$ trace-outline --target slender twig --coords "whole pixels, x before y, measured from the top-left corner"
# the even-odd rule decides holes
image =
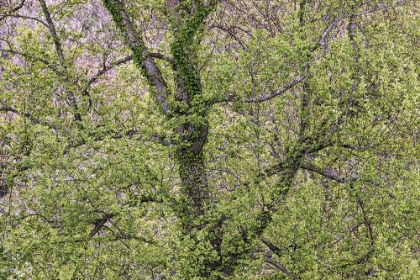
[[[30,60],[40,62],[46,66],[59,76],[62,76],[63,74],[64,73],[60,71],[48,61],[44,59],[32,56],[32,55],[18,51],[11,49],[0,49],[0,52],[5,52],[21,56]]]
[[[82,91],[84,93],[86,93],[88,88],[94,83],[98,80],[98,78],[102,76],[103,74],[117,66],[132,60],[133,57],[130,55],[116,61],[107,66],[104,65],[104,67],[91,77],[85,87]]]
[[[231,30],[232,27],[228,28],[220,25],[213,25],[208,28],[210,29],[217,28],[227,33],[240,44],[243,49],[245,50],[247,49],[245,45],[242,42]]]
[[[37,18],[16,14],[4,13],[6,14],[0,14],[0,20],[6,18],[6,17],[21,18],[26,19],[33,20],[39,23],[40,23],[46,27],[49,28],[48,24],[41,20]]]
[[[343,183],[351,181],[355,181],[359,178],[358,177],[354,177],[344,178],[332,173],[321,169],[311,164],[301,164],[301,168],[309,171],[314,172],[327,178],[338,182],[341,183]]]
[[[213,100],[212,104],[223,102],[234,102],[255,103],[259,103],[267,101],[272,99],[282,94],[301,82],[306,78],[302,75],[297,77],[290,82],[286,84],[282,87],[268,94],[256,97],[245,97],[241,98],[236,95],[238,94],[227,94],[227,97],[222,99],[214,100]]]
[[[13,107],[7,106],[0,104],[0,112],[8,112],[13,113],[17,115],[19,115],[28,119],[33,123],[36,124],[44,125],[45,126],[53,129],[57,129],[58,128],[54,125],[40,120],[32,116],[31,114],[27,113],[21,112]]]
[[[12,13],[16,12],[24,6],[26,0],[22,0],[19,4],[19,5],[7,12],[9,13],[6,14],[14,14]],[[0,21],[4,19],[6,16],[2,17],[0,17]]]

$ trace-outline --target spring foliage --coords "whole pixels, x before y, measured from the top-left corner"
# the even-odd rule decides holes
[[[361,279],[369,277],[381,279],[420,279],[419,247],[420,175],[419,121],[420,117],[420,15],[417,1],[309,1],[227,1],[178,0],[158,1],[78,0],[64,1],[13,1],[0,8],[0,103],[1,167],[0,176],[1,212],[0,275],[2,279]]]

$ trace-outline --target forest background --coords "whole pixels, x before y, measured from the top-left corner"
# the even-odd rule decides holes
[[[420,102],[420,9],[418,1],[370,0],[237,0],[130,0],[1,0],[0,5],[0,183],[1,205],[0,279],[366,279],[420,279],[420,160],[419,138]]]

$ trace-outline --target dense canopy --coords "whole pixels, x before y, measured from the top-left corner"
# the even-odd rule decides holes
[[[366,279],[420,279],[420,131],[420,7],[418,1],[372,0],[236,0],[3,0],[0,9],[0,279]]]

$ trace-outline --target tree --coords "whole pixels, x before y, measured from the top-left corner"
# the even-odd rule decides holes
[[[5,4],[1,12],[2,91],[0,107],[2,114],[2,144],[7,164],[2,172],[9,195],[4,198],[1,220],[4,225],[0,270],[3,277],[74,278],[216,279],[267,278],[363,278],[367,277],[414,278],[419,276],[417,228],[419,165],[418,127],[419,123],[419,74],[418,9],[415,1],[283,1],[157,1],[70,1],[54,2],[22,0]]]

